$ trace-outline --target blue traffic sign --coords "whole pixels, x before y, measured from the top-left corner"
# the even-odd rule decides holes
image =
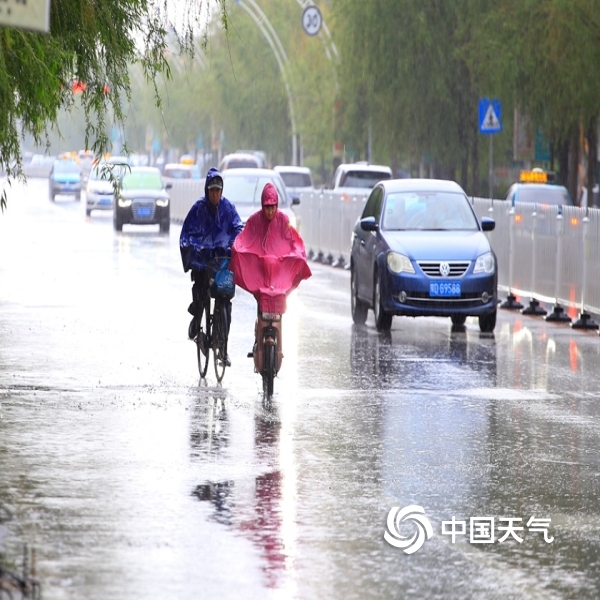
[[[502,131],[502,123],[501,104],[499,100],[495,99],[482,98],[479,102],[479,131],[483,134],[495,134]]]

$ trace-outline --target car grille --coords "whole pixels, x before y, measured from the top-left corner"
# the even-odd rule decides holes
[[[466,273],[470,265],[470,261],[418,261],[417,263],[426,276],[431,277],[460,277]],[[449,275],[443,276],[440,271],[440,265],[445,262],[449,265]]]
[[[155,209],[155,201],[146,201],[144,202],[135,202],[132,206],[132,210],[135,220],[142,221],[151,221],[154,219]]]

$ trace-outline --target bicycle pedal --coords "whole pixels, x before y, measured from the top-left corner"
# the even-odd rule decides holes
[[[252,352],[248,352],[247,357],[248,358],[252,358],[254,357],[254,353]]]

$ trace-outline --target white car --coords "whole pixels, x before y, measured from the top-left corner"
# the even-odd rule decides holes
[[[86,216],[90,216],[92,210],[112,210],[114,202],[114,188],[115,184],[130,167],[126,157],[113,156],[94,165],[90,172],[86,187]]]
[[[310,168],[301,166],[278,165],[273,168],[280,174],[289,193],[293,199],[300,199],[301,193],[310,193],[315,191],[312,175]]]
[[[235,168],[226,170],[221,173],[223,180],[223,196],[234,204],[244,224],[251,215],[261,209],[261,196],[264,186],[269,182],[273,183],[278,191],[279,201],[278,208],[289,217],[291,225],[297,228],[297,217],[291,206],[298,203],[289,196],[282,178],[275,170],[258,168]]]
[[[359,190],[363,192],[371,190],[379,181],[392,179],[392,171],[389,166],[381,165],[374,165],[362,162],[355,163],[344,163],[339,165],[334,175],[333,190],[344,189],[350,189]]]
[[[238,152],[225,155],[219,164],[218,170],[223,173],[225,170],[241,168],[262,168],[263,166],[261,158],[253,153]]]

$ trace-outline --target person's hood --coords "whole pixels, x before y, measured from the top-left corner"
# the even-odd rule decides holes
[[[211,167],[208,171],[207,174],[204,187],[205,197],[208,198],[208,185],[210,181],[216,177],[220,177],[223,181],[223,178],[219,170],[215,167]],[[224,195],[224,191],[223,189],[223,193]]]

